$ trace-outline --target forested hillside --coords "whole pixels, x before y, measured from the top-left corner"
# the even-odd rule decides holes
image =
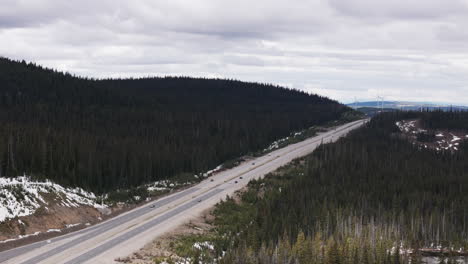
[[[95,80],[75,77],[69,74],[42,68],[36,65],[0,58],[0,176],[9,177],[27,174],[40,179],[47,178],[65,185],[75,185],[99,192],[115,188],[132,186],[147,182],[166,178],[183,173],[197,173],[213,167],[228,159],[265,147],[271,142],[292,132],[343,117],[350,109],[329,99],[294,90],[263,84],[214,79],[198,79],[181,77]]]
[[[435,111],[431,112],[427,111],[419,114],[421,117],[424,126],[430,129],[442,129],[461,130],[468,131],[468,111]]]
[[[430,123],[432,127],[442,128],[451,123],[452,128],[462,129],[466,124],[457,124],[451,120],[462,120],[467,116],[464,112],[440,113],[407,113],[395,112],[381,114],[371,120],[369,124],[335,143],[322,146],[311,155],[259,181],[250,182],[248,191],[241,195],[241,203],[232,198],[218,205],[215,211],[216,236],[213,242],[217,247],[216,254],[225,255],[221,263],[324,263],[328,264],[351,263],[420,263],[421,248],[441,249],[447,257],[468,253],[468,150],[466,141],[460,143],[460,151],[437,151],[420,148],[407,140],[394,123],[401,120],[418,118]],[[227,254],[223,253],[223,248],[228,249]]]

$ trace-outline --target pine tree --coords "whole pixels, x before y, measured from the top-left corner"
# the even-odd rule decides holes
[[[327,260],[327,264],[342,264],[340,253],[337,242],[333,240],[331,240],[327,247],[330,249],[328,249]]]

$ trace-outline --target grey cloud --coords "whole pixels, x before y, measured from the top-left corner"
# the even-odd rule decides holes
[[[36,27],[42,25],[46,25],[61,20],[73,20],[82,19],[82,21],[86,21],[85,16],[89,19],[98,13],[112,10],[112,1],[108,0],[97,1],[87,0],[70,0],[68,1],[52,0],[20,1],[14,0],[2,0],[2,8],[0,8],[0,28],[25,27]],[[95,16],[92,20],[96,20]]]
[[[256,1],[192,0],[145,0],[135,1],[113,0],[94,1],[90,0],[46,0],[26,1],[4,0],[9,8],[0,8],[0,39],[9,41],[0,41],[0,55],[39,62],[47,66],[86,76],[99,77],[124,77],[178,75],[221,77],[289,85],[297,88],[319,92],[344,101],[354,97],[372,97],[379,90],[396,100],[407,96],[417,97],[425,93],[444,97],[442,90],[448,87],[453,91],[444,95],[447,100],[468,101],[464,83],[468,83],[468,46],[463,45],[466,38],[465,30],[468,26],[466,5],[456,0],[404,0],[382,1],[370,0]]]
[[[387,1],[365,0],[348,0],[344,1],[340,0],[330,0],[330,5],[343,14],[358,17],[389,18],[418,19],[432,19],[439,18],[462,13],[467,11],[467,4],[462,0],[426,0],[422,1],[416,0],[395,0]]]
[[[322,58],[334,58],[342,60],[359,61],[397,61],[420,62],[428,62],[428,60],[425,56],[409,54],[405,56],[398,55],[384,54],[372,54],[360,52],[361,53],[352,53],[322,52],[300,51],[295,51],[290,53],[291,54],[297,56],[317,57]]]
[[[223,61],[227,63],[240,65],[251,66],[265,66],[265,64],[266,64],[264,60],[256,56],[246,56],[230,55],[226,55],[228,56],[224,56]]]
[[[468,32],[466,28],[466,25],[468,25],[468,22],[463,25],[457,24],[447,24],[441,25],[438,29],[436,33],[437,38],[442,42],[446,42],[459,43],[459,44],[464,46],[466,45],[466,41],[468,41]]]

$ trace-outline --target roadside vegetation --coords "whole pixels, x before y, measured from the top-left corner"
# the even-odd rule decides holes
[[[214,210],[214,229],[204,237],[181,239],[178,245],[184,249],[177,252],[192,260],[196,256],[205,258],[205,262],[230,263],[324,263],[419,263],[429,257],[441,263],[455,263],[467,255],[468,245],[468,152],[466,140],[461,142],[459,151],[439,151],[422,148],[408,141],[395,124],[400,120],[418,119],[432,129],[453,129],[466,132],[466,123],[461,122],[468,117],[467,113],[444,112],[394,112],[378,115],[367,125],[335,143],[323,145],[308,157],[297,160],[260,180],[250,182],[247,190],[218,204]],[[213,245],[213,250],[198,250],[193,243],[205,243]]]

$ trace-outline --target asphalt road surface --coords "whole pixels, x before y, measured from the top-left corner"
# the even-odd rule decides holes
[[[0,263],[23,264],[54,264],[63,263],[68,264],[87,263],[91,264],[114,263],[116,258],[126,256],[134,252],[164,233],[171,230],[197,216],[203,211],[211,207],[222,199],[247,185],[250,180],[260,178],[295,159],[310,154],[319,144],[335,141],[340,137],[345,135],[350,131],[364,124],[367,120],[361,120],[346,124],[298,143],[290,145],[244,163],[232,169],[221,172],[207,179],[192,187],[157,200],[91,227],[48,240],[35,243],[3,252],[0,252]]]

